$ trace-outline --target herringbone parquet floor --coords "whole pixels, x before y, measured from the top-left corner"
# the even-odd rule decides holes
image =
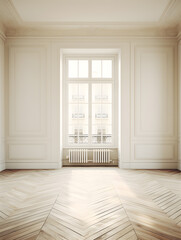
[[[99,240],[114,240],[118,239],[123,240],[132,240],[136,239],[145,240],[177,240],[181,239],[181,174],[179,171],[139,170],[121,170],[117,168],[65,168],[58,170],[21,170],[5,171],[0,173],[0,240],[55,240]]]

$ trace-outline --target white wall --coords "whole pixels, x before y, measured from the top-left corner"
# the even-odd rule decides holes
[[[55,144],[54,134],[53,136],[55,126],[54,121],[54,104],[52,98],[56,98],[52,78],[52,64],[51,60],[52,56],[51,47],[51,43],[40,41],[22,43],[22,41],[13,41],[7,47],[9,59],[9,79],[7,92],[9,109],[6,114],[7,116],[9,125],[7,133],[6,158],[6,168],[58,168],[60,161],[58,153],[59,149],[58,140]],[[59,115],[57,120],[55,121],[59,121]]]
[[[178,129],[179,127],[178,132],[178,169],[181,170],[181,42],[180,40],[178,47],[178,79],[179,83],[178,94],[179,95],[178,100],[179,117],[178,120]]]
[[[8,107],[6,114],[9,125],[7,133],[7,141],[6,150],[7,168],[55,168],[59,166],[60,156],[60,138],[59,136],[60,126],[60,50],[68,48],[105,48],[116,49],[119,54],[121,51],[121,91],[121,152],[120,167],[129,168],[177,168],[177,101],[176,62],[176,40],[152,39],[139,39],[135,40],[116,38],[83,38],[62,38],[57,40],[25,39],[8,39],[6,48],[9,59],[9,73],[7,89]]]
[[[177,97],[176,64],[176,48],[174,45],[164,44],[133,44],[132,49],[132,119],[131,152],[132,153],[131,160],[131,168],[142,168],[142,166],[149,168],[177,168],[177,103],[176,105]]]
[[[4,42],[0,37],[0,171],[4,170],[5,168],[5,156],[4,145],[4,126]]]

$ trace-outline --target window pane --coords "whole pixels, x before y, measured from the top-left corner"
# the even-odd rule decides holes
[[[92,99],[93,103],[112,103],[112,84],[108,84],[106,83],[104,84],[92,84]]]
[[[104,135],[112,135],[112,125],[104,125],[103,134]]]
[[[79,134],[80,136],[85,135],[83,136],[88,135],[88,125],[79,125]]]
[[[102,139],[101,135],[102,137],[102,132],[101,125],[93,125],[92,128],[92,143],[95,144],[101,144],[102,142],[101,137]]]
[[[92,135],[99,135],[99,137],[102,133],[102,126],[97,124],[98,125],[93,125],[92,128]]]
[[[79,104],[79,125],[83,125],[88,124],[88,104]]]
[[[72,125],[78,125],[79,121],[79,105],[77,104],[69,104],[69,124]]]
[[[79,125],[69,125],[69,135],[71,136],[76,135],[74,134],[78,131],[75,130],[79,128]]]
[[[106,123],[103,127],[103,125],[93,125],[92,128],[92,134],[95,135],[111,135],[112,133],[112,129],[111,125],[106,125]]]
[[[112,126],[110,125],[104,125],[104,128],[102,130],[102,139],[103,143],[104,143],[108,144],[112,142]]]
[[[92,78],[101,78],[101,60],[92,60]]]
[[[108,83],[98,83],[96,84],[92,84],[92,135],[92,143],[95,144],[108,144],[112,143],[112,92],[112,84]]]
[[[88,60],[79,60],[79,78],[87,78],[88,76]]]
[[[79,85],[77,84],[69,84],[69,103],[75,103],[79,101]]]
[[[110,125],[93,125],[92,128],[92,143],[95,144],[110,144],[112,141],[112,126]]]
[[[88,143],[88,125],[80,125],[79,128],[79,142],[80,144],[84,144]]]
[[[101,144],[101,136],[98,136],[94,137],[93,135],[92,139],[92,143],[95,144]]]
[[[101,102],[104,103],[112,103],[112,84],[101,84]]]
[[[69,84],[69,131],[68,142],[71,144],[83,144],[88,143],[88,84],[83,83],[77,84]]]
[[[69,125],[69,140],[68,138],[69,142],[69,143],[73,144],[78,143],[78,137],[79,129],[79,125],[75,125],[77,124],[73,125]]]
[[[101,101],[102,96],[101,91],[101,84],[92,84],[92,102],[95,103],[100,103]]]
[[[103,135],[103,143],[106,144],[111,144],[112,142],[112,136],[108,136],[104,137]]]
[[[79,103],[88,103],[88,84],[79,84]]]
[[[101,117],[100,116],[102,112],[101,111],[101,104],[93,104],[92,107],[92,124],[101,124]]]
[[[75,144],[76,142],[75,141],[75,137],[70,137],[69,135],[68,139],[68,143],[71,144]],[[78,144],[78,141],[77,142]]]
[[[88,103],[88,84],[69,84],[69,103]]]
[[[69,129],[69,143],[74,144],[83,144],[88,143],[88,125],[73,125],[71,126],[70,124]]]
[[[78,60],[69,60],[68,63],[68,77],[71,78],[77,78],[78,76]]]
[[[112,123],[112,105],[110,104],[102,104],[102,120],[101,122],[103,127],[106,123],[107,126],[108,124],[111,125]]]
[[[102,63],[102,77],[105,78],[112,78],[112,60],[103,60]]]
[[[69,124],[72,125],[84,124],[88,124],[88,104],[69,104]]]

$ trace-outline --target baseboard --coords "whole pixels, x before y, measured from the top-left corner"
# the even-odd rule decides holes
[[[180,170],[181,172],[181,161],[178,166],[178,170]]]
[[[29,163],[15,162],[6,162],[6,169],[55,169],[60,168],[60,167],[59,163],[55,162],[57,163],[46,162],[32,163],[33,162]]]
[[[142,163],[124,162],[126,163],[122,162],[124,163],[120,163],[120,168],[125,169],[177,169],[181,170],[181,163],[178,168],[178,164],[177,162],[167,163]],[[5,169],[55,169],[60,168],[60,164],[58,163],[36,163],[29,163],[11,162],[7,162],[5,167],[5,164],[0,164],[0,171],[4,170]]]
[[[0,172],[4,170],[5,170],[6,166],[5,168],[5,163],[0,163]]]
[[[126,169],[178,169],[178,162],[165,163],[161,162],[153,163],[137,162],[130,162],[128,163],[124,163],[120,164],[121,168]]]

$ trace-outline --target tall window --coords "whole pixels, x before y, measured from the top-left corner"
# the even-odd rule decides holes
[[[65,102],[64,107],[64,125],[65,147],[107,147],[105,146],[116,147],[117,137],[116,131],[117,129],[117,89],[115,69],[115,58],[110,56],[102,57],[93,56],[85,57],[69,57],[65,57],[64,74],[64,98]]]

